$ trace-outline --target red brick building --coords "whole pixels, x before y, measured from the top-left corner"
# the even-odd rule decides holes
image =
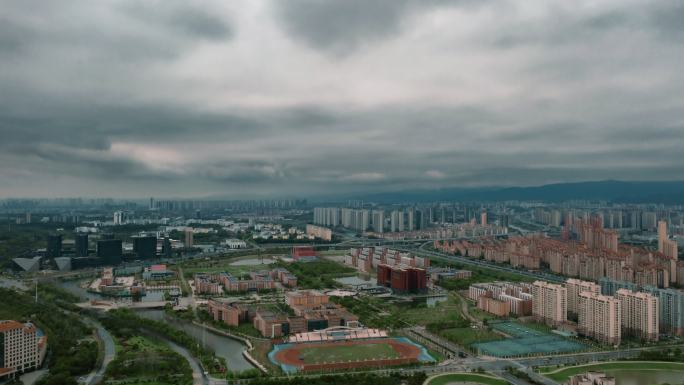
[[[388,287],[398,293],[421,293],[427,291],[427,275],[425,269],[407,266],[392,266],[385,264],[380,264],[377,270],[377,281],[378,285]]]

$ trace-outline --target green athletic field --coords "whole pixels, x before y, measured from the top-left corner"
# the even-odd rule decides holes
[[[428,380],[428,385],[446,385],[466,382],[477,383],[487,385],[508,385],[507,381],[487,375],[470,374],[462,373],[454,373],[450,374],[443,374],[433,377]]]
[[[305,364],[316,364],[326,362],[336,362],[357,361],[369,359],[387,359],[398,358],[399,354],[388,344],[377,343],[377,344],[344,345],[332,346],[308,347],[300,351],[301,356]]]

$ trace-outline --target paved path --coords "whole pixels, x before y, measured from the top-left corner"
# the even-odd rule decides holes
[[[87,376],[84,382],[89,385],[95,385],[102,381],[107,367],[112,360],[114,360],[116,353],[115,344],[111,335],[102,325],[95,321],[87,319],[87,322],[95,327],[99,337],[104,345],[104,357],[99,369],[93,371]]]
[[[158,334],[154,333],[153,335],[157,338],[163,341],[168,345],[170,349],[179,354],[186,359],[192,369],[193,385],[210,385],[210,383],[206,377],[197,359],[185,348],[162,336]]]

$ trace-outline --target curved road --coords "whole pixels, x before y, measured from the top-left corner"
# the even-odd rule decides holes
[[[90,373],[85,380],[86,385],[95,385],[102,381],[105,372],[108,365],[115,357],[116,352],[114,340],[111,335],[102,325],[95,321],[88,319],[88,323],[92,324],[96,328],[98,335],[104,346],[104,357],[99,369]]]

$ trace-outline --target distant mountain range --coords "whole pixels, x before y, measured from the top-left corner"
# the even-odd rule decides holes
[[[502,201],[511,200],[557,202],[572,200],[602,200],[623,203],[647,203],[684,204],[684,181],[667,182],[663,181],[618,181],[608,180],[604,181],[551,184],[533,187],[500,187],[478,188],[451,188],[428,190],[412,190],[393,192],[365,194],[355,194],[344,199],[357,199],[383,203],[420,202],[449,201]]]

